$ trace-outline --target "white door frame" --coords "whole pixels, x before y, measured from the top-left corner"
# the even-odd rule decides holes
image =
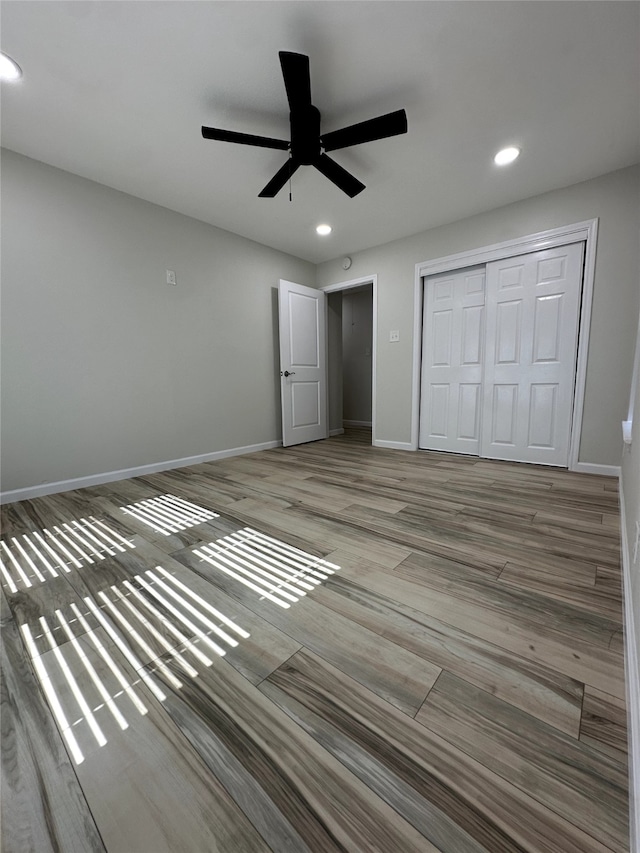
[[[423,296],[423,277],[549,248],[553,248],[576,242],[585,242],[585,251],[581,308],[578,337],[578,347],[569,457],[569,470],[577,471],[593,467],[578,462],[584,404],[584,398],[595,267],[598,218],[539,232],[515,239],[418,263],[415,268],[414,303],[414,336],[413,359],[411,446],[414,451],[418,449]]]
[[[376,441],[376,372],[377,350],[377,274],[373,274],[368,276],[324,286],[319,289],[328,294],[352,289],[368,284],[372,284],[373,311],[372,312],[372,355],[372,444],[375,445]]]

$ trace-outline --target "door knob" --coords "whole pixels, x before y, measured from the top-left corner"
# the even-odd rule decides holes
[[[295,375],[295,372],[290,372],[286,370],[284,372],[284,376],[287,377],[291,375]]]

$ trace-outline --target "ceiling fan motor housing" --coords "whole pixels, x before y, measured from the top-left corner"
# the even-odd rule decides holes
[[[298,108],[290,113],[291,141],[291,155],[293,159],[302,165],[313,165],[321,154],[320,135],[320,111],[314,106],[309,104]]]

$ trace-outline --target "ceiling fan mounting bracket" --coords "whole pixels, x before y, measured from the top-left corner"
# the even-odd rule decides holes
[[[298,108],[290,113],[291,142],[290,147],[292,157],[302,165],[313,165],[321,154],[320,137],[320,124],[321,118],[319,110],[314,106],[310,104],[307,106]]]

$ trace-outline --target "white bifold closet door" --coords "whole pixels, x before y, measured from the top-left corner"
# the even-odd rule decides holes
[[[447,450],[477,454],[484,457],[563,466],[568,465],[574,391],[583,250],[582,244],[573,244],[489,263],[485,268],[476,268],[426,279],[425,285],[420,446],[427,449]],[[469,305],[469,282],[482,282],[483,303]],[[476,348],[470,307],[479,312],[480,341]],[[478,351],[482,353],[479,372],[466,371]],[[443,293],[451,291],[451,301],[447,304]]]
[[[563,466],[568,464],[574,391],[583,250],[582,244],[569,245],[487,264],[487,296],[485,380],[481,456]]]
[[[430,277],[425,284],[423,324],[421,411],[419,444],[421,448],[475,454],[479,454],[480,422],[482,404],[485,292],[485,267],[481,266]]]

